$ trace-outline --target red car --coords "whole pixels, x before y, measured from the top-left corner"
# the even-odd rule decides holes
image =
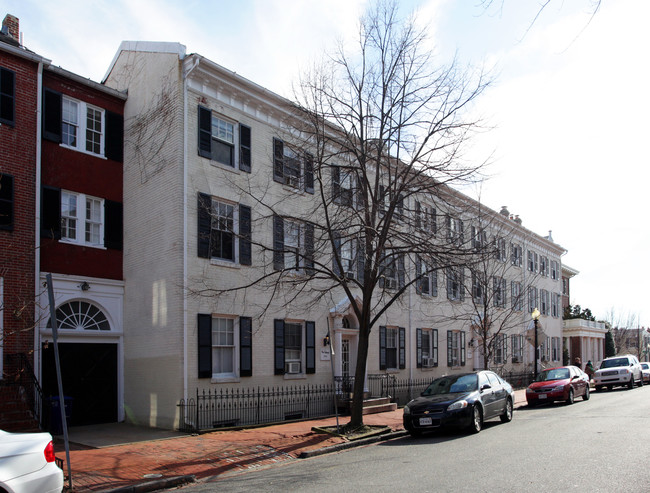
[[[526,389],[526,396],[527,402],[530,407],[540,404],[557,401],[563,401],[569,404],[573,404],[575,398],[582,396],[583,400],[587,400],[590,398],[589,377],[580,368],[573,366],[565,366],[561,367],[553,368],[543,370],[538,376],[536,380]]]

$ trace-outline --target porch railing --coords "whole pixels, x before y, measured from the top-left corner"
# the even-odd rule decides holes
[[[42,413],[43,393],[39,383],[35,376],[33,368],[25,353],[13,353],[5,355],[6,361],[6,365],[5,369],[8,369],[9,376],[0,381],[4,385],[17,387],[21,390],[21,394],[27,405],[35,421],[42,427]]]

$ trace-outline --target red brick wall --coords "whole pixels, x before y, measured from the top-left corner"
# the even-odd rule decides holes
[[[122,163],[69,149],[52,142],[44,140],[42,146],[42,184],[71,191],[119,202],[123,201],[122,192]],[[122,252],[117,250],[107,250],[43,239],[41,254],[41,271],[114,279],[122,279]],[[59,75],[46,71],[44,77],[44,87],[115,113],[123,114],[124,101]]]
[[[0,275],[3,279],[3,295],[4,354],[22,352],[30,354],[34,344],[33,327],[34,322],[35,246],[35,193],[36,147],[37,64],[0,50],[0,66],[16,73],[16,90],[15,127],[3,123],[0,127],[0,172],[14,176],[14,224],[13,231],[0,230]],[[5,372],[12,370],[5,366]]]

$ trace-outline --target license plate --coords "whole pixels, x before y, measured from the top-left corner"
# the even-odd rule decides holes
[[[432,418],[430,417],[419,418],[419,425],[422,426],[428,426],[432,425]]]
[[[547,398],[547,394],[539,394],[538,397],[540,399],[545,399]]]

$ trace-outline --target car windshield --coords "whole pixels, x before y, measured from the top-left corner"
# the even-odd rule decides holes
[[[604,360],[601,365],[601,368],[609,368],[623,366],[629,366],[629,362],[627,358],[614,358],[616,359]]]
[[[453,375],[439,378],[433,381],[422,394],[424,396],[455,393],[469,392],[476,391],[478,387],[478,379],[476,374],[465,374],[461,375]]]
[[[570,374],[568,368],[559,368],[557,369],[550,369],[542,371],[538,376],[536,381],[542,382],[543,381],[566,379],[570,378]]]
[[[642,363],[641,365],[642,369],[650,369],[650,365],[646,363]]]

